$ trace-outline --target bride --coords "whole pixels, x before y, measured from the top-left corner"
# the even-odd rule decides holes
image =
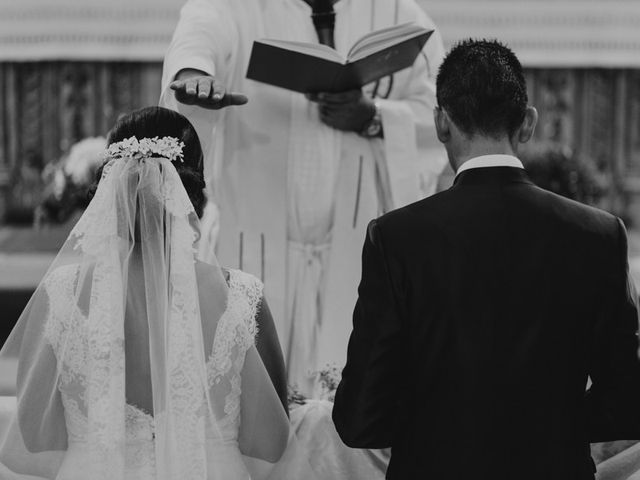
[[[0,449],[0,478],[78,480],[162,479],[237,480],[295,475],[294,463],[304,463],[293,450],[287,412],[284,362],[260,280],[243,272],[196,260],[194,246],[198,239],[198,218],[204,204],[203,156],[196,132],[185,117],[168,109],[155,107],[138,110],[121,119],[111,131],[103,168],[92,200],[31,299],[0,355],[19,358],[17,385],[17,413]]]

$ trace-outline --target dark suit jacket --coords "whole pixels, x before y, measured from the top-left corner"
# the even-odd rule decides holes
[[[621,221],[612,215],[566,199],[534,186],[522,168],[494,167],[463,171],[449,190],[386,215],[371,223],[363,250],[363,271],[343,378],[336,395],[333,419],[342,440],[353,448],[393,448],[387,479],[479,480],[581,480],[594,478],[589,442],[640,438],[640,367],[637,355],[638,312],[628,277],[626,232]],[[585,393],[588,376],[594,385]]]

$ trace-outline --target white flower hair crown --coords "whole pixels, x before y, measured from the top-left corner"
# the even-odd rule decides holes
[[[178,160],[184,163],[183,153],[184,143],[173,137],[163,137],[143,138],[139,140],[134,136],[116,143],[109,145],[105,153],[105,158],[130,158],[138,160],[154,157],[163,157],[173,162]]]

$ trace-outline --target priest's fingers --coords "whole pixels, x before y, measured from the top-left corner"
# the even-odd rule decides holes
[[[323,115],[321,112],[320,118],[321,122],[326,125],[335,129],[337,129],[341,130],[343,128],[340,128],[341,124],[341,123],[338,119],[333,116],[329,115]]]
[[[359,111],[353,108],[352,105],[344,105],[340,108],[329,105],[321,105],[320,110],[320,120],[326,125],[338,130],[360,132],[362,129],[364,122],[367,121],[369,113],[365,113],[364,111]]]
[[[215,98],[216,95],[220,95],[220,91],[216,93],[214,93],[214,97],[205,99],[198,99],[197,105],[203,108],[214,110],[225,108],[230,106],[243,105],[247,103],[248,99],[245,95],[238,93],[224,93],[221,99],[217,100]]]
[[[190,78],[186,80],[185,81],[185,85],[184,90],[187,95],[192,96],[196,96],[198,91],[198,81],[197,77],[195,78]]]
[[[326,92],[320,93],[317,96],[319,102],[327,104],[339,104],[350,103],[358,100],[361,98],[362,94],[361,90],[357,89],[343,92],[335,93],[330,93]]]
[[[320,103],[319,108],[322,115],[329,116],[349,116],[353,110],[353,103],[330,104],[326,104]]]
[[[185,85],[185,81],[183,80],[174,80],[169,86],[172,90],[177,91],[182,89],[183,90]]]
[[[200,104],[204,101],[208,100],[211,93],[212,85],[214,80],[210,77],[206,77],[201,76],[187,79],[181,82],[176,82],[171,86],[176,92],[176,98],[183,103],[190,104]]]
[[[198,81],[198,99],[208,99],[211,93],[212,87],[212,79],[205,77],[200,77]]]
[[[248,99],[245,95],[238,93],[227,93],[226,88],[211,76],[200,76],[172,82],[169,87],[175,91],[176,99],[181,103],[189,105],[196,105],[203,108],[215,110],[229,106],[242,105],[247,103]]]
[[[344,117],[348,116],[348,113],[345,108],[337,108],[332,106],[324,105],[320,105],[319,111],[321,120],[325,123],[333,126],[336,122],[340,122]]]
[[[332,110],[333,112],[335,110],[329,106],[325,104],[320,104],[318,108],[319,108],[320,115],[321,117],[325,117],[331,114]]]
[[[217,82],[214,82],[213,86],[212,95],[212,99],[214,102],[218,102],[222,101],[225,96],[226,92],[226,88],[221,84]]]
[[[319,110],[319,116],[321,121],[325,124],[330,126],[334,126],[338,117],[333,109],[324,108],[321,106]]]
[[[225,94],[223,98],[219,103],[221,107],[234,106],[243,105],[248,102],[248,98],[246,95],[239,93],[231,92]]]
[[[175,91],[175,97],[178,102],[188,105],[192,105],[196,103],[197,99],[196,95],[191,95],[187,93],[183,85],[182,88],[176,88],[172,87]]]

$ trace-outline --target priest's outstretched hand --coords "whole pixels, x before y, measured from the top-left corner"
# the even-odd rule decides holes
[[[375,103],[358,89],[337,93],[324,93],[308,94],[306,98],[319,104],[320,120],[325,124],[339,130],[346,131],[361,132],[366,125],[374,116],[376,112]]]
[[[170,84],[170,88],[175,91],[176,99],[180,102],[187,105],[196,105],[203,108],[215,110],[230,106],[247,104],[248,100],[246,96],[240,93],[231,92],[227,92],[226,89],[216,78],[198,70],[186,69],[179,72],[175,80]]]

